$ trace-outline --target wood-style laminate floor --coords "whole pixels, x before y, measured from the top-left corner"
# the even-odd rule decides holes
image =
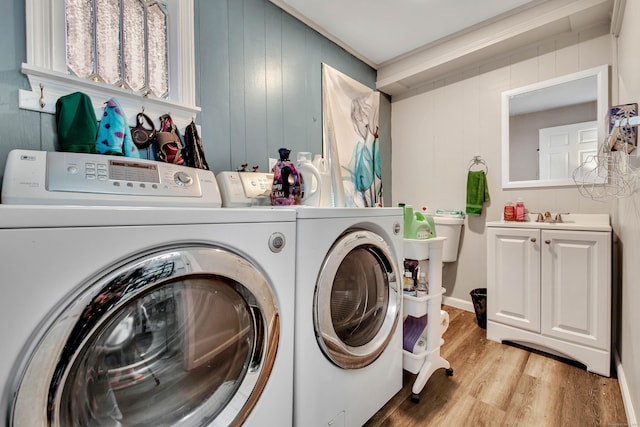
[[[470,426],[563,427],[608,426],[626,426],[627,422],[618,382],[612,366],[612,378],[607,378],[588,372],[581,366],[569,361],[514,345],[500,344],[486,339],[486,331],[478,327],[473,313],[445,306],[450,316],[450,325],[443,337],[445,342],[441,350],[442,356],[449,361],[454,372],[452,376],[447,376],[443,368],[435,372],[422,390],[418,404],[411,400],[411,390],[415,376],[405,371],[403,389],[364,425],[367,427],[443,426],[447,427]]]

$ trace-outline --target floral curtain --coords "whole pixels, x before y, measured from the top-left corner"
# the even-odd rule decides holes
[[[332,176],[332,206],[371,207],[382,203],[382,187],[378,133],[379,118],[379,93],[323,63],[322,72],[323,108],[323,154],[328,158]]]

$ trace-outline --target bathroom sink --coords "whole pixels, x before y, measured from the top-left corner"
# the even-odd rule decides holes
[[[581,214],[565,213],[561,214],[562,222],[536,222],[537,213],[533,214],[531,213],[527,215],[527,220],[522,222],[510,221],[498,221],[488,222],[486,226],[499,227],[507,227],[530,228],[544,229],[575,230],[600,231],[611,231],[609,214]],[[551,217],[555,219],[556,213],[552,213]]]

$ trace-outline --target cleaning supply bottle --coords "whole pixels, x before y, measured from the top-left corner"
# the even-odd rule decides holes
[[[319,206],[321,191],[319,184],[321,178],[318,169],[311,163],[311,153],[307,152],[298,153],[296,168],[297,167],[301,184],[301,194],[300,203],[309,206]]]
[[[432,215],[428,214],[428,210],[426,206],[422,206],[420,213],[415,213],[416,218],[420,221],[426,221],[428,230],[427,238],[432,238],[436,237],[436,228],[434,220]]]
[[[416,296],[425,296],[429,294],[428,279],[427,275],[428,271],[428,260],[421,260],[418,267],[418,271],[416,287]]]
[[[301,191],[299,174],[296,168],[289,158],[290,150],[286,148],[279,148],[279,159],[274,166],[272,171],[274,175],[271,196],[271,206],[295,205],[300,203]]]
[[[415,296],[416,292],[415,289],[415,285],[412,272],[408,269],[404,269],[403,282],[403,293],[406,295],[411,295]]]
[[[525,209],[524,204],[521,198],[518,198],[516,203],[515,210],[515,220],[518,221],[525,221]]]
[[[331,207],[331,189],[332,185],[331,180],[332,179],[327,161],[321,154],[315,154],[313,160],[313,164],[319,172],[320,178],[318,185],[320,193],[320,198],[318,206],[323,207]]]
[[[401,203],[398,206],[403,208],[404,212],[404,238],[407,239],[421,239],[420,240],[429,238],[429,225],[421,214],[419,219],[414,212],[412,206]]]

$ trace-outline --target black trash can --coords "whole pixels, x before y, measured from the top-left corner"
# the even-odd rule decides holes
[[[470,292],[475,312],[478,325],[483,329],[486,329],[487,319],[486,312],[487,288],[477,288]]]

